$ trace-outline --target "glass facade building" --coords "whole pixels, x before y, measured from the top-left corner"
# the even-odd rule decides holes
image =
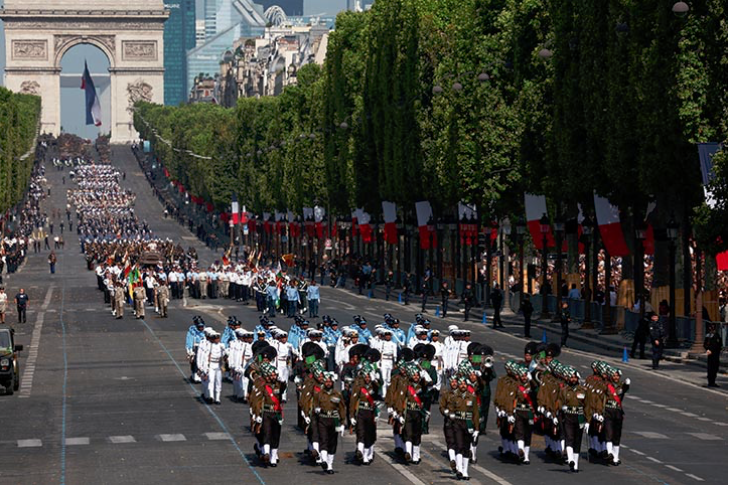
[[[189,89],[187,79],[188,69],[187,52],[196,47],[196,11],[195,0],[176,0],[165,3],[165,8],[170,11],[170,15],[164,26],[164,65],[165,69],[164,82],[164,101],[166,105],[175,105],[187,101]]]

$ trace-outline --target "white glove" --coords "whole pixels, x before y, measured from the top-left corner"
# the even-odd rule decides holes
[[[475,442],[477,441],[479,435],[479,431],[477,430],[476,430],[472,432],[472,441]]]
[[[305,422],[308,426],[311,422],[311,419],[307,416],[305,416],[304,419]]]
[[[528,381],[530,382],[532,379],[532,375],[529,371],[527,374]]]
[[[595,412],[592,416],[592,418],[598,421],[599,415],[596,413]]]
[[[427,423],[429,421],[431,413],[428,411],[426,411],[425,415]]]
[[[632,383],[631,382],[630,378],[627,378],[624,380],[624,384],[628,386]]]
[[[320,407],[316,407],[314,410],[315,413],[318,414],[321,412],[321,408]]]
[[[537,410],[539,413],[543,414],[545,410],[546,409],[542,406],[539,406]]]
[[[558,418],[554,417],[553,419],[553,423],[554,425],[558,425]]]
[[[261,416],[257,416],[255,420],[257,422],[255,423],[261,424],[263,422],[263,418]]]
[[[356,418],[350,418],[350,423],[352,426],[356,426],[357,421]]]
[[[283,419],[279,419],[278,422],[281,427],[283,424]]]
[[[399,418],[398,416],[398,420],[402,425],[405,424],[405,418],[400,416]]]
[[[515,422],[515,417],[511,415],[509,416],[508,417],[508,421],[509,423],[514,424]]]
[[[448,416],[450,415],[450,411],[447,409],[445,409],[443,414],[445,415],[443,416]]]
[[[584,433],[588,433],[589,429],[589,423],[585,423],[583,429],[584,429]]]
[[[388,407],[387,410],[387,412],[389,416],[393,415],[393,409],[392,407]]]
[[[451,419],[455,419],[455,417],[456,417],[454,413],[450,413],[452,414],[449,414],[449,418]]]
[[[603,422],[604,420],[604,419],[603,415],[598,415],[597,419],[599,422]]]
[[[569,408],[565,405],[563,405],[561,409],[562,411],[566,412],[568,409]]]
[[[550,418],[549,419],[552,417],[552,413],[550,411],[546,411],[545,414],[546,418]]]
[[[344,430],[345,432],[344,425],[342,425],[337,427],[336,426],[335,431],[338,433],[342,436],[344,436]]]
[[[492,368],[493,364],[491,363],[487,363],[482,365],[486,368]]]

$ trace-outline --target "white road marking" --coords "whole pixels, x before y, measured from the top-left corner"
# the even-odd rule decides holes
[[[667,410],[673,412],[681,412],[683,411],[677,408],[672,408],[668,407]]]
[[[672,465],[666,465],[668,464],[664,465],[666,467],[677,472],[682,472],[684,471]]]
[[[698,417],[696,418],[700,421],[708,422],[713,421],[709,418],[703,417]]]
[[[114,444],[132,443],[136,443],[135,437],[131,436],[109,436],[109,441]]]
[[[682,412],[681,415],[689,417],[695,417],[696,415],[696,414],[688,412]]]
[[[647,456],[646,458],[649,460],[659,464],[662,463],[660,460],[656,459],[653,457]]]
[[[29,345],[28,356],[20,383],[19,398],[30,398],[34,375],[42,331],[45,313],[48,308],[54,287],[52,284],[47,292],[41,309],[37,316],[36,323],[33,329],[30,346]]]
[[[701,478],[695,475],[686,473],[687,476],[697,481],[704,482],[704,479]]]
[[[715,435],[704,433],[696,433],[690,432],[692,433],[686,433],[697,438],[701,440],[711,441],[724,439]]]
[[[171,442],[186,441],[186,437],[184,435],[180,434],[162,434],[157,436],[158,437],[160,441],[167,442]]]
[[[654,432],[647,432],[635,431],[634,433],[643,437],[651,439],[669,439],[666,435]]]
[[[204,437],[205,436],[210,440],[229,440],[229,438],[228,434],[221,432],[210,432],[208,433],[204,433]]]
[[[414,485],[420,485],[424,483],[420,479],[410,472],[402,465],[398,463],[392,463],[392,459],[386,455],[381,447],[377,443],[375,449],[375,453],[383,460],[392,467]]]
[[[507,480],[494,473],[479,465],[475,464],[470,466],[470,468],[476,470],[499,484],[504,485],[512,485]],[[443,449],[446,449],[446,444],[439,442],[435,441],[431,442]]]
[[[715,425],[726,427],[728,426],[728,424],[723,422],[714,422]]]
[[[634,449],[628,449],[631,451],[636,454],[643,456],[645,456],[645,453],[639,451]]]
[[[89,445],[91,440],[87,437],[77,437],[75,438],[66,438],[65,440],[65,444],[66,446],[70,446]]]
[[[42,440],[38,439],[26,439],[22,440],[17,440],[17,444],[18,448],[23,448],[42,447]]]

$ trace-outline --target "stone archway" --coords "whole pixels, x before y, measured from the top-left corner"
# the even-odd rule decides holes
[[[5,8],[0,11],[0,17],[5,22],[6,52],[5,82],[7,87],[14,91],[38,94],[42,97],[41,131],[58,135],[61,125],[60,81],[61,59],[68,50],[79,44],[93,44],[104,52],[110,61],[112,142],[119,143],[135,139],[138,135],[133,128],[131,106],[135,101],[144,100],[162,104],[164,99],[163,78],[163,25],[168,16],[161,0],[51,0],[5,0]]]

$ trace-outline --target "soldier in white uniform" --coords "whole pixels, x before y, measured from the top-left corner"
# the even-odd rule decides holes
[[[288,332],[279,329],[274,336],[276,340],[271,344],[277,350],[276,364],[278,375],[278,379],[282,393],[282,401],[287,402],[287,386],[289,375],[289,371],[293,361],[293,357],[297,355],[291,344],[287,341],[288,337]]]
[[[244,374],[246,366],[253,354],[252,349],[253,333],[240,328],[235,331],[237,340],[230,343],[228,362],[230,371],[232,375],[234,392],[238,400],[245,402],[247,401],[249,379]]]
[[[195,363],[196,363],[198,368],[197,373],[198,377],[200,377],[201,389],[201,398],[207,401],[211,400],[208,394],[209,391],[208,384],[208,376],[202,374],[203,367],[202,362],[205,356],[207,359],[212,342],[211,335],[216,332],[210,327],[206,327],[203,331],[206,339],[201,341],[198,347]]]
[[[378,350],[381,355],[379,366],[383,380],[382,393],[382,397],[385,397],[387,389],[390,384],[393,367],[398,354],[398,348],[396,342],[392,341],[392,333],[390,329],[384,327],[380,331],[380,335],[381,337]]]
[[[222,384],[222,363],[226,356],[226,350],[223,344],[220,343],[221,335],[217,332],[213,331],[210,335],[210,346],[205,349],[201,360],[198,364],[200,371],[200,375],[204,378],[208,388],[208,402],[212,402],[216,404],[221,404],[220,400]]]

